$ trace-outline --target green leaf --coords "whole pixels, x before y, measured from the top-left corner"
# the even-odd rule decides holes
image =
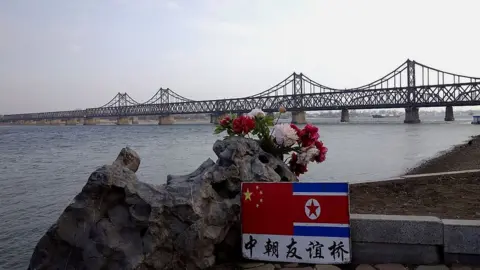
[[[274,126],[274,119],[272,118],[267,119],[265,121],[265,125],[268,126]]]

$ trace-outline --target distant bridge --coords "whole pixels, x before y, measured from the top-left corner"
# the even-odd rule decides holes
[[[182,96],[169,89],[160,89],[148,100],[142,103],[138,102],[126,93],[119,93],[111,100],[103,106],[81,110],[17,114],[4,115],[0,121],[5,122],[82,119],[86,121],[96,118],[111,117],[124,118],[151,115],[157,115],[161,117],[169,117],[176,114],[185,114],[208,113],[218,116],[228,112],[243,113],[255,108],[261,108],[267,112],[276,112],[281,105],[293,112],[293,122],[305,122],[305,111],[322,110],[342,110],[342,121],[348,121],[348,109],[357,109],[406,108],[405,123],[414,123],[419,122],[418,113],[418,107],[434,107],[443,106],[447,107],[445,121],[453,120],[453,111],[452,106],[465,106],[480,105],[480,78],[460,75],[436,69],[411,60],[407,60],[393,71],[373,82],[356,88],[344,89],[332,88],[318,83],[301,73],[294,73],[276,85],[260,93],[247,97],[213,100],[193,100]]]

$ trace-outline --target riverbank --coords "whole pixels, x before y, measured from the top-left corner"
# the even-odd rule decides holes
[[[480,219],[480,177],[480,173],[461,173],[457,174],[443,174],[432,176],[407,178],[393,181],[374,182],[351,185],[350,195],[351,201],[351,212],[362,214],[386,214],[409,215],[427,215],[453,219]],[[415,175],[480,169],[480,136],[474,136],[465,143],[455,146],[431,159],[408,171],[406,177]]]
[[[350,186],[350,212],[358,214],[414,215],[425,216],[435,216],[446,219],[480,219],[480,182],[480,172],[471,172],[473,173],[451,174],[443,174],[431,176],[421,176],[412,178],[398,179],[390,181],[355,184]]]
[[[448,171],[456,171],[476,169],[480,169],[480,135],[472,136],[470,140],[462,144],[457,145],[445,151],[441,152],[436,156],[423,162],[418,166],[407,171],[406,175],[433,173]]]

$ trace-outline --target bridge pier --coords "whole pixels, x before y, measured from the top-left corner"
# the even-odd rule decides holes
[[[56,120],[50,120],[49,123],[51,125],[60,125],[64,124],[62,122],[62,120],[54,119]]]
[[[173,116],[174,115],[167,115],[165,116],[159,116],[159,120],[158,125],[169,125],[174,124],[175,120]]]
[[[306,124],[306,115],[305,111],[293,111],[292,114],[292,119],[291,123],[298,124]]]
[[[79,121],[78,120],[77,118],[73,118],[71,119],[67,119],[65,123],[65,125],[77,125]]]
[[[404,123],[412,124],[421,122],[419,116],[419,109],[416,107],[407,107],[409,108],[405,108],[405,116]]]
[[[131,118],[132,124],[133,125],[138,125],[139,123],[138,117],[133,117]]]
[[[132,121],[130,117],[119,117],[116,122],[116,125],[131,125],[132,123]]]
[[[39,120],[35,121],[23,121],[25,122],[21,124],[30,124],[27,122],[32,122],[37,125],[45,125],[50,123],[47,123],[47,120]]]
[[[349,122],[349,110],[347,109],[342,109],[341,114],[341,118],[340,122]]]
[[[455,120],[454,116],[453,107],[451,106],[446,106],[445,115],[444,121],[453,121]]]
[[[98,123],[98,119],[96,118],[85,118],[84,121],[84,125],[96,125]]]

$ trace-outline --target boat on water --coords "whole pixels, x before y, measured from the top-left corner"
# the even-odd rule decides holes
[[[480,115],[473,115],[473,119],[471,123],[472,124],[476,124],[476,125],[480,124]]]

